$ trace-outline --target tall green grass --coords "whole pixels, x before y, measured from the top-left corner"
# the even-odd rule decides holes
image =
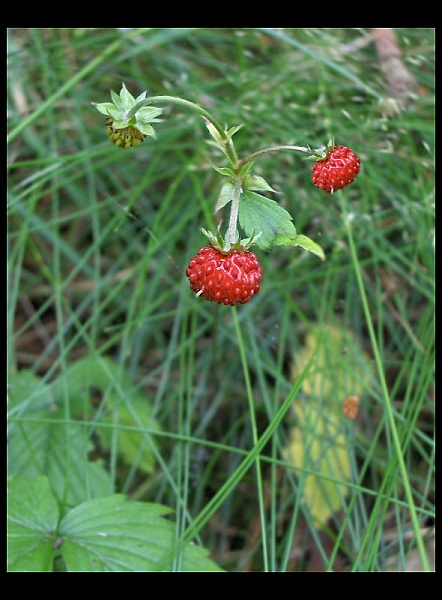
[[[150,475],[143,474],[136,460],[130,466],[121,464],[116,444],[106,458],[115,488],[131,498],[162,503],[175,510],[176,541],[171,558],[185,541],[197,540],[210,550],[213,560],[228,571],[292,571],[315,570],[396,571],[432,569],[434,499],[434,32],[429,29],[398,29],[404,62],[420,83],[419,93],[407,109],[387,115],[383,112],[385,88],[373,45],[356,43],[370,32],[358,29],[163,29],[134,30],[102,29],[10,29],[8,33],[8,373],[31,369],[44,383],[62,382],[70,365],[85,355],[111,358],[117,372],[126,373],[145,398],[162,430],[154,433],[156,468]],[[108,101],[110,88],[118,92],[123,81],[133,94],[176,95],[202,105],[228,126],[244,124],[235,141],[242,157],[272,144],[322,145],[331,137],[351,147],[361,158],[362,170],[353,186],[331,196],[311,186],[310,163],[292,153],[270,155],[257,163],[257,171],[280,193],[273,197],[291,214],[298,229],[322,245],[328,259],[324,262],[295,248],[258,252],[264,273],[260,294],[248,304],[234,309],[203,302],[189,290],[184,270],[205,239],[199,229],[216,227],[213,210],[222,180],[211,165],[226,166],[209,144],[203,120],[175,107],[166,108],[155,140],[147,139],[138,150],[122,151],[108,143],[104,119],[90,103]],[[316,355],[293,375],[309,334],[334,328],[355,339],[367,360],[360,360],[363,389],[358,417],[353,423],[342,418],[339,426],[349,452],[350,478],[318,471],[314,461],[294,465],[284,453],[297,422],[293,405],[310,406],[306,383],[315,371]],[[308,474],[341,483],[348,488],[325,528],[318,527],[304,493]],[[343,369],[321,375],[331,385],[315,399],[325,416],[344,400],[329,390],[341,390],[347,367],[344,345],[336,347]],[[26,410],[11,423],[27,422]],[[71,394],[65,381],[64,398],[68,406]],[[321,440],[313,427],[311,443]]]

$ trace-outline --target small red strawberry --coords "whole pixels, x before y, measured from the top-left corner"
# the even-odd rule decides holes
[[[360,170],[360,160],[352,150],[345,146],[335,146],[334,144],[328,146],[325,150],[325,156],[319,159],[312,167],[312,181],[315,186],[328,192],[333,192],[342,188],[352,183]]]
[[[192,258],[186,270],[186,274],[189,279],[191,289],[208,300],[222,304],[234,306],[238,303],[244,304],[250,301],[253,296],[259,292],[260,288],[259,284],[262,276],[262,269],[255,254],[246,250],[236,249],[227,253],[211,246],[205,246],[199,250],[196,256]]]

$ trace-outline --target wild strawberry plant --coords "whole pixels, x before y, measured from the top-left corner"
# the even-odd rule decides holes
[[[224,178],[214,209],[215,213],[230,205],[230,216],[224,234],[219,227],[216,232],[202,230],[211,244],[201,249],[190,261],[186,271],[191,289],[207,300],[232,306],[238,303],[246,303],[259,292],[262,273],[257,257],[249,249],[253,244],[266,252],[277,246],[299,247],[314,254],[323,260],[325,256],[322,248],[310,238],[298,232],[290,214],[275,201],[263,194],[276,192],[263,177],[252,172],[256,161],[267,154],[282,151],[293,151],[302,153],[315,162],[312,168],[312,183],[330,194],[352,183],[360,170],[360,161],[354,152],[345,146],[336,146],[332,139],[322,148],[313,149],[309,146],[280,145],[263,148],[240,160],[233,139],[242,126],[223,127],[207,110],[196,104],[182,98],[171,96],[158,96],[148,97],[145,91],[135,99],[123,84],[119,95],[111,91],[112,102],[95,103],[97,110],[107,117],[107,131],[111,142],[123,150],[138,146],[149,136],[156,136],[152,123],[156,123],[163,110],[157,105],[172,104],[193,110],[203,118],[211,138],[210,143],[218,149],[227,161],[227,165],[212,167]]]

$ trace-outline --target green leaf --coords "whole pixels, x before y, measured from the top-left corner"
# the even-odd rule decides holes
[[[101,572],[112,572],[157,571],[156,566],[166,551],[172,547],[175,537],[175,525],[170,521],[163,518],[171,510],[161,505],[137,502],[128,502],[123,495],[114,495],[107,498],[93,500],[82,504],[68,513],[60,523],[59,533],[63,541],[60,550],[69,571],[78,572],[88,571]],[[223,571],[207,557],[207,551],[195,545],[190,545],[183,551],[182,564],[182,571]]]
[[[45,572],[52,571],[53,560],[54,536],[57,524],[59,512],[57,503],[52,493],[48,479],[42,475],[36,478],[18,477],[12,477],[8,482],[8,571],[23,572]]]
[[[206,126],[210,134],[215,141],[218,148],[221,148],[224,152],[225,148],[224,140],[220,133],[214,125],[207,118],[203,116]]]
[[[229,140],[230,139],[243,127],[242,123],[241,125],[231,127],[230,129],[226,131],[226,136]]]
[[[60,554],[68,571],[77,572],[137,572],[157,571],[156,566],[173,546],[176,536],[176,525],[164,517],[172,512],[170,508],[158,504],[127,501],[124,495],[110,495],[105,498],[94,499],[80,504],[71,510],[59,521],[59,507],[51,491],[48,477],[41,476],[36,478],[12,477],[8,483],[8,571],[28,572],[32,571],[47,572],[53,570],[55,555]],[[179,564],[182,571],[221,572],[221,568],[208,558],[208,550],[190,543],[184,550]]]
[[[234,185],[231,180],[226,180],[222,186],[215,208],[214,213],[218,212],[222,208],[232,200],[233,195]]]
[[[45,472],[45,464],[49,447],[53,415],[57,412],[58,408],[53,399],[50,387],[28,370],[24,370],[9,376],[9,389],[8,418],[9,423],[8,430],[8,467],[10,475],[23,475],[36,476]]]
[[[263,177],[257,175],[249,174],[244,177],[242,186],[243,190],[268,191],[277,193],[266,181]]]
[[[297,245],[306,250],[316,255],[323,260],[325,260],[325,255],[323,249],[316,243],[305,235],[299,234],[297,238]]]
[[[247,190],[241,196],[239,206],[239,222],[248,237],[260,232],[262,233],[256,242],[259,247],[265,250],[269,250],[273,245],[296,245],[297,239],[296,230],[289,213],[274,201],[252,191]]]
[[[8,467],[10,475],[30,476],[45,475],[49,477],[53,492],[59,500],[65,498],[67,506],[73,506],[87,499],[107,495],[113,491],[112,480],[102,461],[90,462],[88,454],[95,447],[90,438],[90,429],[83,426],[81,422],[74,419],[70,422],[60,423],[65,417],[64,409],[55,403],[51,389],[30,373],[23,371],[10,377],[10,401],[8,447]]]
[[[112,444],[116,444],[117,449],[124,461],[130,465],[134,464],[145,473],[152,473],[155,466],[155,456],[152,446],[151,432],[160,430],[159,424],[151,415],[152,409],[144,394],[137,390],[123,369],[117,369],[114,363],[108,358],[89,356],[73,363],[64,374],[65,384],[69,390],[72,414],[81,414],[84,420],[96,421],[95,429],[105,447],[112,450]],[[105,401],[99,412],[99,419],[90,402],[91,389],[102,394]],[[55,389],[56,398],[64,392],[59,381]],[[99,426],[103,424],[107,427]]]

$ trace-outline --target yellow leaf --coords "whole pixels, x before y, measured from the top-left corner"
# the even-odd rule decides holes
[[[371,366],[368,358],[354,339],[350,331],[336,326],[330,326],[326,328],[319,326],[314,326],[306,337],[305,347],[295,354],[292,375],[294,381],[302,371],[318,346],[315,362],[303,384],[303,391],[310,396],[327,398],[329,402],[334,401],[341,406],[343,400],[350,394],[362,396],[371,376]]]
[[[371,376],[371,366],[368,358],[358,345],[349,331],[335,326],[325,327],[315,326],[307,336],[304,348],[295,354],[292,374],[293,380],[301,373],[312,355],[316,351],[315,361],[301,388],[308,398],[298,397],[293,406],[297,424],[291,431],[289,444],[284,450],[284,458],[293,464],[299,475],[299,483],[302,490],[303,499],[318,527],[324,527],[331,516],[343,507],[351,475],[350,460],[351,449],[344,431],[348,424],[342,409],[342,402],[350,395],[363,395]]]
[[[308,400],[307,402],[297,403],[294,408],[298,424],[292,431],[290,443],[284,452],[285,458],[294,465],[301,467],[299,482],[303,492],[303,499],[318,527],[324,526],[330,517],[342,507],[347,491],[346,483],[350,478],[350,466],[348,449],[346,445],[346,439],[342,432],[342,424],[334,413],[324,413],[324,406],[320,407],[317,402]],[[306,470],[317,471],[320,475],[304,474]],[[334,480],[343,481],[342,485]]]

